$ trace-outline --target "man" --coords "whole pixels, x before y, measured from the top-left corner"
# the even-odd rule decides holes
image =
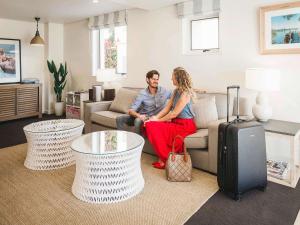
[[[141,133],[141,126],[145,120],[154,115],[155,115],[163,109],[166,104],[167,100],[171,97],[171,92],[164,88],[158,85],[159,77],[160,76],[159,72],[155,70],[150,70],[146,75],[146,80],[148,87],[140,91],[128,112],[128,115],[121,116],[117,118],[117,129],[122,130],[126,130],[126,125],[130,126],[134,126],[135,132],[139,134]]]

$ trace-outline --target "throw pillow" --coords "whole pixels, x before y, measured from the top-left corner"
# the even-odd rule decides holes
[[[197,97],[200,98],[206,98],[215,96],[215,101],[217,109],[218,115],[218,119],[222,119],[227,117],[227,97],[226,93],[215,93],[211,92],[213,93],[203,93],[197,94]],[[229,116],[232,116],[233,110],[233,98],[230,94],[229,114]]]
[[[132,103],[136,97],[138,93],[139,92],[131,90],[124,88],[120,88],[118,92],[117,93],[115,98],[110,106],[109,110],[111,111],[123,113],[127,113]]]
[[[211,97],[196,99],[192,106],[195,114],[195,118],[194,119],[198,130],[199,129],[204,128],[208,128],[208,125],[210,122],[218,120],[218,114],[216,105],[215,100],[215,96],[211,96]]]
[[[239,115],[242,116],[252,116],[252,107],[255,103],[255,101],[253,98],[252,100],[249,98],[244,97],[240,97],[239,100]],[[237,99],[235,96],[234,101],[233,116],[236,116],[237,114]]]

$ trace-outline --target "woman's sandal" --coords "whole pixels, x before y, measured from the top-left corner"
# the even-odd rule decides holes
[[[154,162],[151,164],[154,166],[156,164],[160,164],[160,162],[158,161]]]
[[[159,169],[165,169],[165,163],[161,162],[157,162],[157,164],[153,164],[153,167]]]

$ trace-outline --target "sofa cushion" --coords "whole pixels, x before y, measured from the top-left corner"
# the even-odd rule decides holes
[[[195,114],[195,118],[194,118],[196,125],[198,129],[203,128],[208,128],[208,123],[213,121],[218,120],[218,114],[216,105],[215,100],[215,96],[209,96],[211,97],[197,99],[193,104],[192,106]]]
[[[113,128],[117,128],[116,122],[116,118],[119,116],[124,115],[123,113],[114,112],[110,111],[98,111],[100,112],[95,112],[91,114],[91,120],[92,122],[100,124],[100,125],[109,127]]]
[[[196,131],[197,132],[186,137],[184,141],[185,145],[187,148],[198,149],[204,149],[208,148],[208,129],[200,129]]]
[[[226,118],[227,114],[227,94],[225,93],[197,93],[197,98],[206,98],[210,96],[215,96],[215,100],[218,114],[218,119]],[[229,113],[230,117],[232,115],[233,111],[233,95],[230,95]]]
[[[138,94],[138,92],[124,88],[120,88],[116,95],[116,96],[111,105],[109,109],[111,111],[122,113],[127,113],[130,108],[131,105]]]

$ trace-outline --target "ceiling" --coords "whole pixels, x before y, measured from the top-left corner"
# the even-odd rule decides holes
[[[99,3],[93,3],[92,0],[0,0],[1,4],[0,11],[0,17],[3,18],[18,20],[33,21],[35,16],[41,17],[41,22],[68,23],[84,19],[93,16],[124,9],[138,8],[146,10],[153,10],[180,2],[185,0],[99,0]]]

